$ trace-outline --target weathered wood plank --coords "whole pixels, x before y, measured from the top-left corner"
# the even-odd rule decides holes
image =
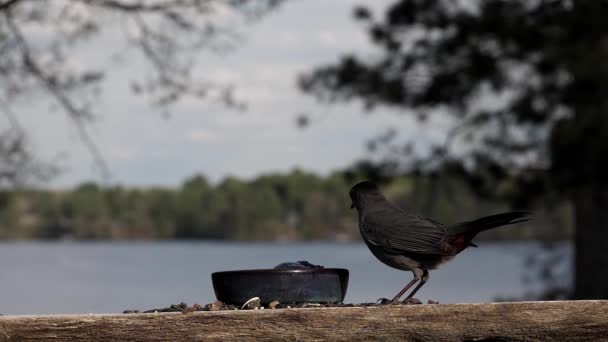
[[[0,316],[0,341],[196,341],[265,340],[314,341],[318,340],[361,341],[379,340],[390,341],[521,341],[608,341],[608,301],[565,301],[561,302],[536,302],[473,304],[387,306],[383,307],[317,308],[270,310],[202,312],[189,313],[90,315],[40,316]]]

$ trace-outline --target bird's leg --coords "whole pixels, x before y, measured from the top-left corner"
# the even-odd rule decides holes
[[[424,271],[423,269],[423,274],[420,282],[414,289],[406,298],[402,303],[405,304],[409,302],[413,302],[413,297],[418,290],[426,283],[429,277],[428,271],[425,269]]]
[[[401,296],[408,290],[418,281],[421,279],[419,277],[415,275],[414,279],[413,279],[396,295],[391,301],[391,303],[397,303]]]

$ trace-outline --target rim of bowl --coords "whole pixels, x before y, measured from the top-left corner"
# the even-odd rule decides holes
[[[256,269],[236,270],[220,271],[212,273],[212,276],[230,275],[239,274],[270,274],[293,273],[328,273],[347,274],[349,273],[348,269],[340,268],[301,268],[303,269],[295,268],[290,269],[286,268],[284,269]]]

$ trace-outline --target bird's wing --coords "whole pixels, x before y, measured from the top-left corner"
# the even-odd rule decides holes
[[[448,255],[450,251],[445,242],[446,232],[446,227],[440,223],[427,219],[411,215],[399,209],[377,211],[364,216],[361,221],[361,231],[364,236],[369,242],[386,250],[391,252],[398,253],[408,252],[412,253]]]

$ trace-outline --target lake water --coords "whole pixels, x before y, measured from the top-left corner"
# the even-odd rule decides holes
[[[215,300],[210,275],[214,271],[256,268],[271,268],[283,261],[305,260],[328,267],[346,268],[350,270],[350,280],[345,303],[373,302],[382,297],[391,297],[413,277],[411,273],[392,269],[378,262],[362,243],[235,243],[213,242],[129,242],[122,243],[20,242],[16,243],[0,243],[0,314],[105,313],[117,313],[127,309],[143,309],[160,308],[181,302],[205,304]],[[429,281],[416,297],[424,301],[431,299],[445,303],[488,302],[499,296],[520,296],[532,288],[522,281],[524,258],[530,253],[541,250],[535,243],[482,243],[479,248],[469,248],[452,261],[431,272]]]

